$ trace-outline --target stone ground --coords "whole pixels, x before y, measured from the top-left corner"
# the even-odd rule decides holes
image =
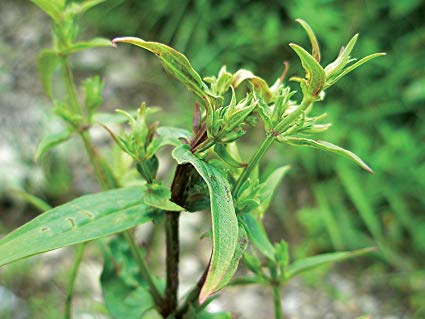
[[[49,45],[50,27],[47,17],[27,1],[1,0],[0,5],[0,115],[0,198],[11,201],[6,195],[8,190],[26,187],[36,192],[46,187],[42,169],[34,164],[32,159],[38,142],[46,132],[58,129],[57,120],[49,116],[49,102],[43,96],[36,71],[36,57],[41,48]],[[287,319],[352,319],[364,314],[370,314],[371,318],[384,319],[409,318],[409,314],[404,314],[401,306],[375,292],[369,278],[356,278],[342,270],[323,276],[324,284],[311,286],[300,279],[293,280],[283,290],[283,306]],[[20,262],[18,266],[10,265],[0,270],[0,318],[26,319],[55,318],[54,314],[57,309],[53,309],[51,317],[42,304],[58,307],[62,304],[64,281],[72,261],[73,248],[66,248]],[[146,63],[139,54],[137,58],[123,50],[118,53],[112,49],[88,51],[78,56],[74,62],[83,77],[88,70],[102,73],[106,83],[105,108],[111,110],[121,105],[137,105],[143,99],[167,106],[171,99],[158,94],[162,78],[150,73],[138,74],[134,69],[142,69]],[[107,318],[101,305],[102,297],[98,280],[101,270],[101,263],[97,249],[93,246],[84,260],[78,280],[75,302],[75,319]],[[270,293],[262,287],[244,287],[225,290],[209,307],[211,311],[230,310],[239,318],[273,318]],[[183,214],[181,231],[184,256],[181,264],[182,290],[188,289],[208,261],[209,247],[205,239],[199,247],[194,247],[191,239],[200,235],[205,220],[201,214],[193,215]],[[77,169],[72,171],[76,194],[96,189],[95,183],[87,178],[88,172],[80,158],[64,148],[59,150],[59,155]],[[0,208],[2,222],[14,226],[29,217],[22,212],[21,206],[14,204]],[[102,130],[94,130],[95,138],[101,142],[106,138]],[[141,83],[149,89],[142,91],[138,88]],[[71,144],[71,150],[77,150],[78,144]],[[149,234],[149,226],[145,226],[143,233]],[[34,293],[40,299],[34,302]],[[331,287],[324,290],[318,287]]]

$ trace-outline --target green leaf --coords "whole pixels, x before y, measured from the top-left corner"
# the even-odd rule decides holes
[[[341,252],[328,253],[310,257],[303,258],[295,261],[287,266],[286,271],[287,279],[291,278],[299,274],[313,269],[326,264],[336,262],[342,261],[347,259],[359,256],[376,251],[377,250],[374,246],[369,248],[359,249],[358,250]]]
[[[275,249],[270,241],[264,228],[262,224],[250,213],[246,214],[242,214],[238,216],[240,220],[244,226],[247,233],[251,241],[258,250],[265,256],[270,260],[275,260]]]
[[[255,90],[263,97],[268,101],[271,97],[272,95],[268,85],[263,79],[259,77],[254,75],[251,71],[243,69],[239,69],[233,76],[232,81],[232,85],[235,89],[239,87],[244,81],[248,81],[253,85]]]
[[[104,266],[100,280],[102,288],[104,303],[110,315],[117,319],[125,318],[132,319],[140,319],[146,311],[154,307],[154,303],[147,289],[138,281],[137,270],[137,264],[130,258],[131,254],[130,250],[126,242],[120,237],[116,237],[103,249],[104,261]]]
[[[170,189],[162,185],[157,183],[147,184],[145,186],[146,188],[144,200],[147,205],[168,211],[184,211],[185,209],[175,203],[170,201],[171,193]]]
[[[300,19],[296,19],[295,21],[297,22],[303,27],[307,34],[309,38],[312,48],[312,56],[317,60],[315,61],[320,62],[321,58],[320,50],[317,39],[313,31],[309,25],[304,20]]]
[[[259,196],[260,204],[254,212],[255,215],[261,218],[263,217],[270,204],[274,194],[282,179],[286,174],[289,170],[290,167],[288,165],[279,168],[274,171],[260,186]]]
[[[350,59],[350,54],[358,38],[358,33],[351,38],[351,39],[345,48],[343,47],[334,62],[331,63],[325,67],[325,72],[328,79],[332,78],[333,76],[338,74],[339,72],[343,70],[343,69],[349,61]]]
[[[124,37],[120,38],[115,38],[112,43],[117,43],[121,42],[128,43],[141,47],[155,54],[160,59],[161,63],[166,71],[186,86],[186,87],[203,101],[206,97],[206,86],[199,74],[194,70],[186,56],[174,49],[161,43],[145,41],[139,38],[131,37]]]
[[[84,50],[99,47],[112,47],[113,43],[108,39],[100,38],[95,38],[88,41],[75,43],[69,47],[61,51],[60,53],[64,55],[68,55]]]
[[[85,107],[91,119],[93,114],[97,109],[103,102],[102,91],[103,93],[104,84],[99,76],[95,76],[87,79],[83,82],[83,87],[85,99]]]
[[[355,154],[350,151],[328,142],[319,140],[312,140],[307,138],[293,137],[278,137],[278,141],[292,145],[299,146],[308,146],[313,147],[318,149],[335,153],[341,155],[350,159],[356,164],[365,170],[374,175],[374,171],[360,158]]]
[[[83,196],[63,205],[59,206],[40,215],[11,233],[0,241],[0,266],[13,262],[20,259],[59,248],[88,241],[123,231],[142,223],[150,221],[156,210],[146,206],[143,201],[143,187],[129,187]]]
[[[299,46],[293,43],[288,44],[296,53],[299,57],[302,63],[302,65],[306,73],[305,79],[302,80],[301,85],[302,90],[304,95],[314,97],[319,95],[323,88],[325,84],[326,79],[326,75],[324,70],[321,65],[317,62],[315,58],[309,54],[306,50]]]
[[[228,269],[220,284],[216,289],[219,290],[226,286],[231,280],[236,272],[239,264],[239,262],[244,253],[248,246],[248,241],[246,232],[243,226],[244,225],[239,225],[238,244],[237,244],[235,252],[230,265]]]
[[[35,156],[35,160],[37,161],[48,151],[52,148],[65,142],[70,139],[73,133],[72,129],[67,128],[57,133],[51,134],[47,136],[41,141],[39,145]]]
[[[287,243],[283,240],[279,243],[275,243],[275,258],[278,263],[281,270],[281,274],[285,276],[285,269],[288,265],[289,261],[289,254],[288,247]]]
[[[173,156],[179,164],[188,163],[192,164],[208,186],[210,196],[212,225],[212,232],[213,250],[207,278],[201,290],[198,302],[203,303],[210,295],[216,291],[232,264],[233,257],[238,243],[238,223],[233,203],[229,182],[218,169],[192,154],[188,145],[180,145],[175,148],[173,152]]]
[[[349,66],[345,69],[333,79],[326,84],[326,88],[327,87],[333,84],[346,75],[368,61],[374,59],[374,58],[386,55],[386,53],[376,53],[365,57],[360,60]]]
[[[38,70],[42,86],[46,95],[51,99],[53,99],[52,92],[52,78],[55,71],[60,61],[55,51],[51,50],[43,49],[38,58]]]
[[[63,18],[63,3],[62,1],[48,0],[30,0],[52,18],[55,23],[60,24]]]
[[[227,149],[227,144],[216,144],[214,148],[215,153],[227,164],[231,166],[231,167],[238,168],[246,167],[247,163],[242,163],[235,158],[230,153]]]

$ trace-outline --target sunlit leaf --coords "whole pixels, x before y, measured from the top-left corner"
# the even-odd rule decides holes
[[[23,258],[59,248],[88,241],[123,231],[151,220],[155,210],[143,203],[143,187],[128,187],[130,188],[117,189],[90,195],[85,195],[70,202],[52,209],[40,215],[14,231],[0,241],[0,266],[4,265]]]
[[[218,169],[192,154],[188,145],[180,145],[175,148],[173,152],[173,156],[179,164],[189,163],[193,165],[208,186],[209,190],[211,207],[213,251],[207,277],[200,294],[199,300],[202,304],[210,295],[216,291],[232,264],[232,262],[238,242],[238,224],[233,203],[229,182]]]

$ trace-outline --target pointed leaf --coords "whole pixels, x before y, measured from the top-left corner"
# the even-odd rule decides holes
[[[334,62],[331,63],[325,67],[325,71],[327,78],[331,78],[333,76],[338,74],[346,65],[349,61],[350,57],[350,54],[358,38],[358,33],[351,38],[351,39],[345,48],[343,47]]]
[[[208,186],[210,197],[212,224],[213,250],[208,273],[206,280],[201,290],[199,301],[202,304],[210,295],[216,291],[231,266],[238,241],[238,224],[233,203],[229,182],[218,169],[192,154],[188,145],[180,145],[175,148],[173,152],[173,156],[179,164],[188,163],[192,164]]]
[[[315,61],[320,62],[321,58],[320,50],[317,39],[313,31],[309,25],[304,20],[300,19],[296,19],[295,21],[297,22],[303,27],[307,34],[309,38],[312,48],[312,56],[317,60]]]
[[[42,86],[46,95],[51,99],[53,99],[52,92],[52,78],[55,71],[60,61],[55,51],[43,49],[38,58],[38,71],[40,78]]]
[[[172,48],[161,43],[145,41],[141,39],[133,37],[114,38],[113,43],[117,43],[121,42],[128,43],[141,47],[155,54],[160,60],[165,70],[182,83],[192,92],[196,95],[203,101],[204,101],[206,95],[205,91],[207,87],[197,72],[194,70],[186,56]]]
[[[330,253],[318,255],[316,256],[303,258],[295,261],[288,266],[286,270],[287,279],[291,278],[301,273],[318,267],[325,264],[342,261],[351,258],[359,256],[376,251],[377,249],[374,247],[369,247],[371,248],[357,249],[359,250]]]
[[[51,134],[47,136],[41,141],[39,145],[35,156],[35,160],[37,161],[48,151],[52,148],[61,144],[65,142],[70,139],[73,133],[72,129],[67,128],[57,133]]]
[[[227,149],[227,145],[225,144],[216,144],[214,148],[215,153],[227,164],[231,166],[231,167],[238,168],[246,167],[246,163],[242,163],[232,156]]]
[[[255,218],[251,213],[246,214],[242,214],[238,216],[243,225],[251,241],[258,250],[266,257],[270,260],[275,260],[275,249],[269,239],[263,225],[258,221]]]
[[[139,224],[150,221],[156,210],[146,206],[143,201],[143,187],[129,187],[83,196],[63,205],[59,206],[40,215],[11,233],[0,241],[0,266],[4,265],[23,258],[59,248],[88,241],[129,229]]]
[[[386,53],[376,53],[365,57],[360,60],[349,66],[344,70],[328,83],[326,85],[327,87],[333,84],[346,75],[368,61],[374,59],[374,58],[386,55]]]
[[[326,74],[321,65],[317,62],[315,58],[309,54],[306,50],[299,46],[293,43],[288,44],[296,53],[299,57],[302,63],[302,65],[306,73],[305,80],[305,87],[301,86],[305,95],[316,96],[321,92],[325,83],[326,78]],[[301,82],[302,85],[304,82]]]
[[[312,140],[307,138],[293,137],[286,137],[280,138],[279,136],[278,141],[289,144],[297,146],[308,146],[313,147],[318,149],[335,153],[351,159],[354,163],[358,165],[365,170],[372,174],[374,174],[373,170],[359,157],[355,154],[350,151],[328,142],[319,140]]]

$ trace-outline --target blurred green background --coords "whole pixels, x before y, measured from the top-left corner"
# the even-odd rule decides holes
[[[353,55],[357,58],[376,52],[387,52],[387,56],[372,61],[349,75],[328,91],[325,101],[315,106],[326,111],[333,126],[323,135],[323,139],[353,151],[368,162],[375,171],[375,175],[369,175],[346,161],[318,151],[275,145],[268,157],[267,169],[288,163],[293,167],[275,199],[269,223],[275,239],[285,238],[292,244],[294,255],[309,255],[321,252],[377,245],[381,253],[358,265],[381,285],[395,291],[397,301],[407,309],[406,318],[425,318],[425,290],[425,40],[425,2],[420,0],[358,1],[306,0],[277,1],[231,0],[186,0],[176,1],[154,0],[107,0],[85,15],[83,22],[87,33],[110,38],[118,36],[138,36],[144,39],[164,42],[185,53],[202,76],[216,74],[223,63],[232,72],[242,67],[251,70],[271,83],[282,73],[282,61],[290,61],[289,75],[302,74],[299,62],[287,44],[292,41],[308,47],[308,39],[303,30],[294,20],[299,17],[308,22],[315,32],[321,45],[323,65],[333,61],[341,47],[356,33],[361,34]],[[186,121],[181,123],[171,122],[166,124],[188,125],[193,103],[192,97],[181,93],[182,87],[174,84],[167,76],[150,76],[156,72],[162,72],[157,61],[148,59],[154,67],[144,65],[142,70],[132,70],[147,74],[138,89],[157,103],[166,103],[165,109],[172,114],[185,114]],[[257,137],[245,138],[247,153],[255,149]],[[125,102],[130,105],[137,99],[134,92],[122,92]],[[146,53],[131,49],[132,54],[140,57]],[[159,95],[166,95],[158,100],[154,97]],[[50,189],[50,197],[55,198]]]

